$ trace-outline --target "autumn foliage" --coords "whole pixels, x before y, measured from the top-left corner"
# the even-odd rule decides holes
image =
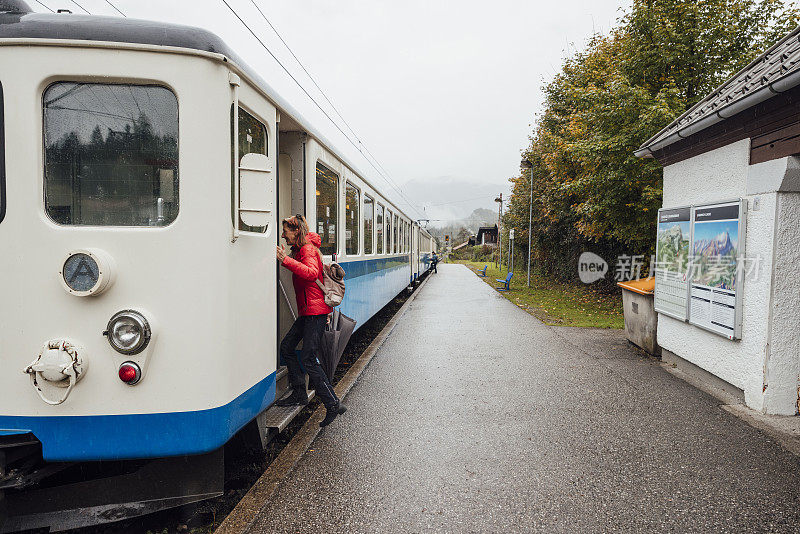
[[[634,150],[795,27],[800,19],[797,9],[779,0],[635,0],[609,35],[595,35],[584,49],[566,60],[560,72],[544,88],[546,97],[545,110],[536,118],[530,144],[522,156],[532,163],[533,203],[532,232],[532,262],[539,271],[565,279],[576,278],[577,255],[588,249],[603,256],[611,265],[620,254],[649,256],[654,252],[656,212],[661,205],[662,169],[655,160],[635,158]],[[504,220],[504,228],[514,227],[520,266],[525,261],[531,176],[525,168],[520,176],[512,178],[512,196]]]

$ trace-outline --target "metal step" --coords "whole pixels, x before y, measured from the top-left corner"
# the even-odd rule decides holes
[[[274,429],[281,433],[288,425],[303,409],[304,405],[281,407],[274,404],[264,412],[260,417],[264,417],[260,423],[264,427],[270,429]],[[315,395],[315,390],[310,390],[308,393],[309,402]]]
[[[276,381],[278,381],[288,374],[288,368],[285,366],[280,366],[276,373]]]
[[[288,376],[288,370],[286,366],[280,366],[276,373],[276,398],[282,398],[285,394],[290,388]]]

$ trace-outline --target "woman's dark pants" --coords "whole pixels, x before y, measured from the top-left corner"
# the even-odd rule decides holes
[[[293,389],[300,391],[305,391],[305,381],[303,371],[296,355],[295,350],[300,341],[303,340],[303,348],[301,352],[302,367],[309,376],[310,383],[325,406],[329,408],[335,406],[339,401],[327,376],[319,363],[318,356],[321,346],[321,340],[327,321],[327,315],[310,315],[298,317],[280,344],[280,354],[282,361],[288,368],[289,381]]]

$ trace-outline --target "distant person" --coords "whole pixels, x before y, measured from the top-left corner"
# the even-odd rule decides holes
[[[439,258],[435,250],[432,253],[432,257],[431,261],[434,274],[435,273],[437,273],[437,265],[439,261]]]
[[[309,232],[307,224],[302,215],[296,215],[282,221],[283,230],[282,237],[291,248],[291,255],[287,255],[282,246],[277,247],[277,258],[283,266],[291,271],[298,309],[298,317],[280,344],[280,355],[288,369],[289,382],[293,390],[288,397],[277,402],[278,406],[306,405],[309,401],[306,390],[305,377],[294,351],[302,339],[303,345],[301,356],[302,366],[309,375],[310,382],[326,408],[326,415],[319,426],[327,426],[339,415],[346,411],[346,407],[341,404],[328,378],[318,360],[322,337],[331,308],[325,303],[323,291],[316,285],[316,279],[323,283],[323,266],[319,248],[322,240],[317,233]]]

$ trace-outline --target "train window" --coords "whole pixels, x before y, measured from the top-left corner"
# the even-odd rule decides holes
[[[244,156],[251,153],[268,155],[268,139],[266,127],[260,121],[239,106],[238,111],[238,130],[239,164]],[[240,231],[260,233],[266,232],[267,226],[261,226],[255,227],[246,224],[239,219],[238,223]],[[235,198],[233,189],[237,183],[232,179],[232,191],[231,200]]]
[[[321,238],[322,242],[320,250],[323,255],[334,255],[337,251],[337,208],[338,186],[338,175],[323,165],[317,162],[316,169],[316,209],[317,231]]]
[[[176,219],[179,207],[178,168],[178,105],[176,96],[168,89],[159,86],[100,84],[60,82],[51,85],[44,91],[45,208],[49,217],[57,223],[66,225],[115,226],[166,226]]]
[[[400,233],[400,229],[398,221],[398,217],[396,214],[394,217],[394,226],[393,224],[394,230],[393,249],[395,253],[401,253],[399,245],[400,243],[399,239]]]
[[[394,251],[393,246],[393,234],[392,213],[387,209],[386,216],[386,253],[391,255]]]
[[[384,206],[380,204],[377,205],[376,220],[376,254],[384,254]]]
[[[351,255],[355,255],[359,254],[359,238],[360,216],[359,212],[360,194],[359,190],[347,181],[345,192],[345,240],[346,254]]]
[[[243,109],[239,108],[239,152],[240,160],[245,154],[254,153],[268,155],[268,143],[266,127],[257,119]]]
[[[374,251],[373,246],[374,200],[366,194],[364,198],[363,219],[364,223],[364,254],[372,254]]]
[[[4,219],[6,208],[5,183],[5,166],[4,119],[4,108],[2,84],[0,84],[0,223]]]

